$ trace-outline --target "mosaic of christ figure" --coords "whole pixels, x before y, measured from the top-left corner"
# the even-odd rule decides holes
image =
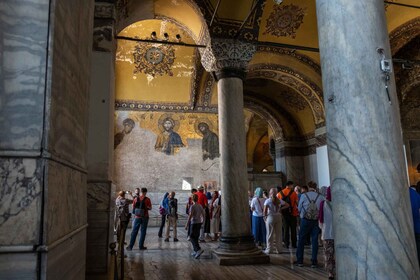
[[[181,138],[179,134],[174,131],[173,130],[175,126],[175,122],[171,117],[167,117],[162,121],[163,131],[158,136],[155,146],[155,150],[158,151],[165,153],[167,155],[173,155],[176,149],[182,147],[184,147],[184,145]]]

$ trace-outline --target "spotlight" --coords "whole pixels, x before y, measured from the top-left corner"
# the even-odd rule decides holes
[[[275,4],[280,5],[283,1],[284,0],[273,0]]]
[[[154,30],[151,34],[151,38],[154,40],[158,39],[157,38],[157,35],[155,31]]]
[[[168,33],[164,33],[164,37],[166,41],[167,39],[168,41],[169,37]]]
[[[176,34],[176,38],[179,43],[181,41],[181,37],[180,34]]]

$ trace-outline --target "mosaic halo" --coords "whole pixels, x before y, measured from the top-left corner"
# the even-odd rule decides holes
[[[165,131],[164,130],[163,123],[166,118],[170,118],[172,119],[174,124],[173,129],[173,131],[178,131],[179,126],[180,128],[180,123],[179,119],[172,114],[165,114],[167,113],[160,115],[158,122],[158,127],[161,132]]]
[[[213,123],[207,118],[198,118],[194,123],[194,128],[196,133],[201,136],[203,135],[197,126],[201,123],[206,123],[208,125],[209,129],[210,130],[214,132],[213,127]]]

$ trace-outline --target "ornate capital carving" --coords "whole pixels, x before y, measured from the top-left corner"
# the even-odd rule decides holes
[[[112,52],[115,47],[114,37],[115,27],[114,28],[116,15],[115,10],[115,5],[112,3],[96,1],[95,4],[94,20],[93,41],[93,50],[97,51],[108,52]]]
[[[223,73],[222,78],[227,76],[224,74],[233,73],[233,77],[240,77],[242,76],[237,74],[245,71],[249,62],[253,56],[256,50],[256,46],[252,44],[230,39],[212,39],[212,40],[209,46],[201,52],[201,61],[206,71],[211,72]]]

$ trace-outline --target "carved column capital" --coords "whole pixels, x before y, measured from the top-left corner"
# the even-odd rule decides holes
[[[256,46],[253,44],[231,39],[212,39],[209,46],[201,52],[201,61],[204,68],[209,72],[215,72],[217,79],[228,77],[236,77],[244,79],[245,75],[245,71],[249,62],[252,58],[256,50]]]
[[[114,51],[115,47],[114,32],[115,34],[115,20],[116,16],[115,5],[112,3],[99,1],[95,1],[94,19],[93,42],[93,50],[103,52],[110,52]]]

